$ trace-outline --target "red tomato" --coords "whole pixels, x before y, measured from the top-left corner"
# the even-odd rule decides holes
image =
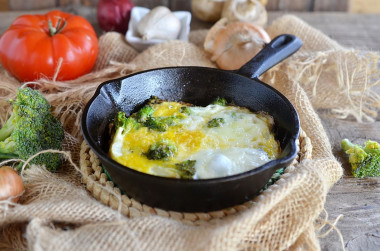
[[[4,32],[0,39],[0,60],[3,66],[12,74],[22,82],[31,81],[44,77],[49,79],[53,78],[60,60],[62,58],[62,63],[57,76],[57,80],[71,80],[90,72],[95,63],[98,52],[98,42],[96,34],[90,23],[82,17],[56,10],[48,12],[44,15],[24,15],[15,19],[7,31]]]

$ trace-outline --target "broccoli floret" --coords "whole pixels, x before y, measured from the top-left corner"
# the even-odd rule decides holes
[[[185,106],[184,106],[180,108],[180,113],[187,114],[185,115],[190,115],[191,113],[191,111],[189,107]]]
[[[223,106],[226,106],[227,105],[227,101],[223,98],[219,97],[217,97],[211,104]]]
[[[116,131],[118,131],[122,134],[126,133],[132,129],[137,129],[141,126],[140,125],[135,119],[131,117],[127,118],[124,112],[118,112],[115,118],[114,122]]]
[[[159,117],[149,117],[145,123],[144,122],[144,126],[148,127],[149,129],[156,130],[162,132],[166,131],[168,127],[168,125]]]
[[[53,149],[58,150],[62,150],[62,142],[64,138],[64,130],[61,123],[51,112],[51,106],[39,91],[28,88],[18,88],[16,99],[10,101],[13,107],[12,113],[10,117],[0,130],[0,159],[19,158],[25,160],[31,156],[43,150]],[[61,155],[54,153],[46,153],[36,156],[31,162],[32,164],[45,165],[47,169],[53,171],[57,169],[61,162]]]
[[[124,112],[120,111],[116,114],[113,123],[110,124],[109,131],[111,137],[110,146],[110,153],[112,153],[115,145],[118,148],[123,145],[124,138],[126,134],[130,132],[132,130],[136,130],[140,128],[142,126],[135,119],[131,117],[127,118]]]
[[[345,153],[349,154],[349,162],[351,165],[351,170],[354,177],[362,178],[367,177],[371,177],[380,176],[380,144],[374,141],[369,140],[365,143],[364,147],[357,144],[354,144],[347,139],[343,139],[341,142],[341,147],[345,152]]]
[[[151,160],[167,160],[175,155],[177,151],[177,147],[172,143],[167,141],[162,140],[155,143],[150,146],[149,149],[146,154],[147,158]]]
[[[281,175],[284,174],[285,170],[285,168],[281,168],[277,170],[276,171],[271,177],[267,183],[263,188],[263,190],[266,190],[269,186],[273,185],[276,181],[280,179]]]
[[[147,105],[146,105],[138,111],[135,115],[136,121],[142,123],[146,122],[152,115],[154,113],[154,109],[151,106]]]
[[[176,124],[180,118],[176,116],[170,116],[168,117],[149,117],[145,123],[143,125],[149,128],[150,129],[156,130],[162,132],[166,131],[170,125],[171,126],[172,126]]]
[[[372,153],[379,154],[380,150],[380,144],[378,142],[370,140],[367,140],[364,144],[364,150],[368,153]]]
[[[210,119],[212,120],[208,121],[207,126],[209,128],[219,127],[226,122],[225,121],[223,118],[213,118],[215,119]]]
[[[195,160],[188,160],[186,161],[185,161],[178,163],[175,164],[175,167],[179,174],[181,179],[193,179],[193,177],[195,173],[196,170],[195,170],[194,166],[196,162]]]

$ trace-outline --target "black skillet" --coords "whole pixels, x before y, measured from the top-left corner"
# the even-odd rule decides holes
[[[246,64],[236,71],[227,71],[218,69],[202,67],[174,67],[154,69],[137,73],[121,78],[102,83],[84,109],[82,121],[82,130],[85,140],[98,157],[112,179],[122,191],[136,200],[148,205],[168,210],[193,212],[217,210],[240,204],[253,198],[263,187],[277,169],[288,166],[296,156],[297,152],[296,141],[298,137],[300,127],[297,112],[290,102],[280,93],[270,86],[260,81],[258,77],[270,68],[295,52],[301,47],[302,41],[295,36],[283,34],[275,38],[260,52]],[[264,111],[273,116],[275,121],[275,135],[281,146],[282,152],[280,157],[256,169],[228,177],[200,180],[183,180],[160,177],[139,172],[121,165],[109,158],[107,154],[109,145],[107,131],[108,124],[112,121],[118,111],[123,110],[128,116],[153,95],[165,100],[185,102],[200,106],[206,106],[217,97],[224,97],[227,101],[239,106],[246,107],[253,111]]]

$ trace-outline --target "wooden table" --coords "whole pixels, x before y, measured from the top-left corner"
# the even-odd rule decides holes
[[[346,174],[329,192],[325,206],[331,222],[343,213],[343,216],[336,225],[341,232],[347,250],[380,250],[380,178],[354,179],[350,174],[347,159],[340,149],[340,140],[345,137],[358,142],[363,142],[367,139],[372,139],[380,142],[380,114],[375,123],[358,123],[353,120],[339,120],[322,111],[318,111],[331,142],[334,154],[346,170]],[[320,30],[343,45],[354,48],[380,51],[380,15],[368,15],[337,13],[323,13],[299,12],[294,14],[307,22],[312,26]],[[96,13],[94,8],[68,6],[64,10],[84,16],[92,23],[99,35],[101,31],[96,21]],[[322,250],[341,250],[338,234],[334,231],[320,240]],[[7,28],[14,18],[26,12],[2,12],[0,16],[0,34]],[[210,24],[201,22],[193,18],[191,25],[192,29],[205,28],[210,27]],[[283,14],[282,12],[270,12],[269,17],[269,22]],[[45,10],[32,12],[44,14]],[[378,91],[380,95],[380,87]]]

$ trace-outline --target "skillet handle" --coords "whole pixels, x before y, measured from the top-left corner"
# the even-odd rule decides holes
[[[276,37],[268,44],[254,57],[240,68],[236,73],[253,78],[257,78],[269,69],[291,55],[297,51],[302,45],[302,40],[297,37],[293,35],[287,34],[283,34]]]

